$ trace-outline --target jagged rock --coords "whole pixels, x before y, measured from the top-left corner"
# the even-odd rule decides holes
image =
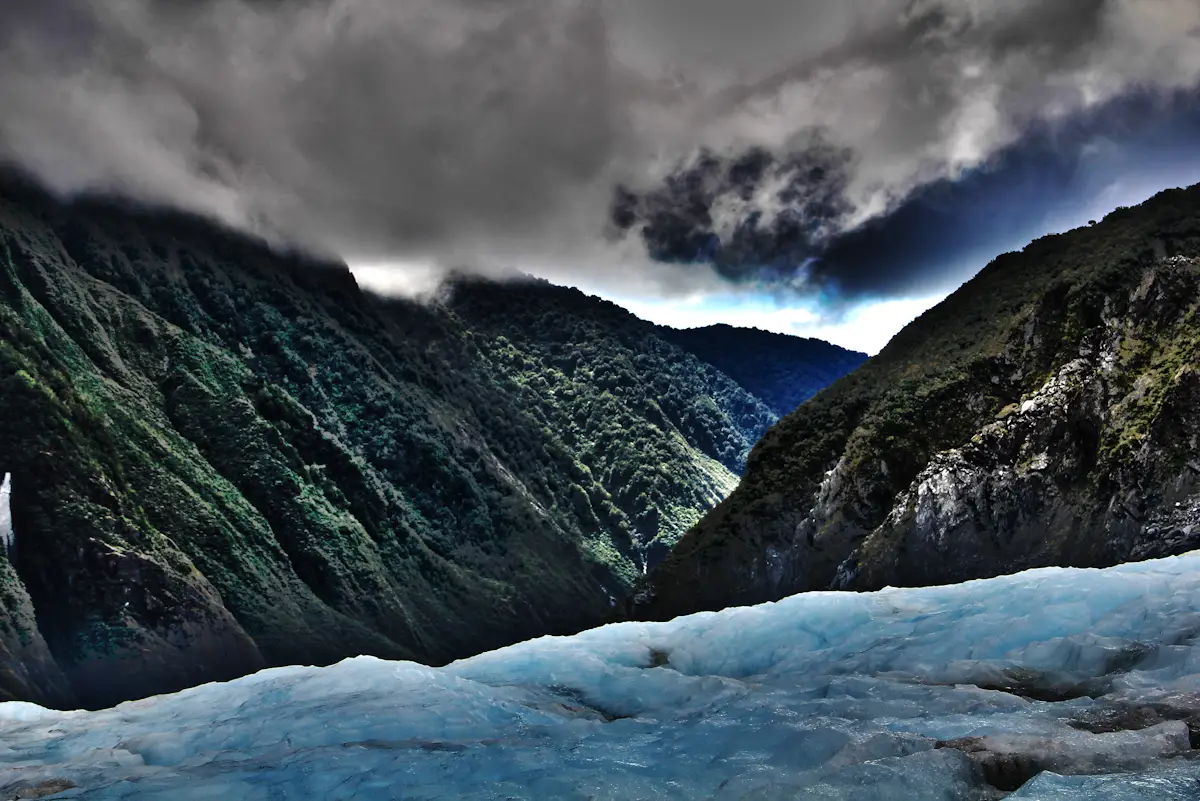
[[[938,453],[907,490],[899,494],[889,515],[839,570],[839,576],[851,577],[835,587],[879,586],[899,580],[908,584],[936,584],[1054,562],[1059,554],[1069,549],[1079,561],[1095,562],[1102,557],[1103,540],[1091,544],[1078,534],[1085,526],[1072,504],[1072,494],[1095,461],[1105,411],[1100,403],[1106,392],[1102,373],[1094,362],[1080,358],[1067,363],[1013,412],[983,427],[964,446]]]

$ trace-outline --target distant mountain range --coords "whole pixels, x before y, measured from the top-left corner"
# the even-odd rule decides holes
[[[744,389],[759,398],[779,417],[786,416],[822,389],[860,366],[867,358],[866,354],[848,350],[817,339],[796,337],[754,329],[736,328],[725,324],[682,330],[659,328],[660,336],[716,367],[734,380]]]
[[[773,600],[802,591],[952,583],[1040,566],[1102,566],[1200,548],[1200,190],[1199,186],[1162,193],[1140,207],[1119,209],[1098,224],[1036,241],[1019,253],[1004,254],[938,306],[905,328],[882,352],[780,421],[756,446],[739,488],[689,533],[629,599],[628,615],[660,620],[684,613]]]
[[[100,706],[289,663],[326,663],[361,653],[438,663],[541,634],[571,632],[598,622],[692,525],[735,487],[750,449],[776,418],[862,358],[831,346],[732,329],[671,333],[594,297],[534,280],[500,285],[461,279],[435,304],[386,300],[360,291],[346,267],[282,253],[194,218],[95,201],[65,205],[15,178],[0,180],[0,479],[11,476],[12,547],[0,550],[0,699],[19,698],[53,706]]]

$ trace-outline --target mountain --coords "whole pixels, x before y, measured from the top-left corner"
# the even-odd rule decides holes
[[[655,327],[608,303],[539,281],[498,285],[460,279],[439,304],[388,301],[360,291],[347,268],[287,253],[186,216],[135,210],[101,199],[63,204],[15,178],[0,181],[0,476],[10,488],[12,541],[0,558],[0,696],[59,706],[101,706],[284,664],[327,664],[357,654],[439,663],[542,634],[576,631],[601,619],[655,558],[735,486],[749,449],[777,416],[727,376],[662,338]]]
[[[631,616],[661,620],[683,613],[772,600],[802,591],[948,583],[1046,565],[1101,566],[1200,548],[1200,332],[1200,187],[1164,192],[1139,207],[1119,209],[1098,224],[1034,241],[1021,252],[1002,255],[938,306],[905,328],[882,352],[783,419],[756,445],[739,488],[684,537],[662,564],[641,583],[626,605]]]
[[[630,529],[642,555],[635,559],[638,574],[659,561],[679,538],[736,485],[751,447],[777,418],[762,402],[719,371],[694,359],[659,336],[660,330],[611,303],[541,281],[502,284],[470,280],[456,282],[445,306],[469,327],[473,343],[480,349],[489,380],[510,389],[514,406],[532,415],[590,470],[627,518],[596,521],[596,531],[615,525],[620,530]]]
[[[761,399],[777,416],[784,417],[825,387],[859,367],[867,358],[866,354],[848,350],[817,339],[795,337],[756,329],[738,328],[721,324],[701,328],[677,330],[663,327],[659,329],[659,335],[717,368],[733,379],[748,392]]]

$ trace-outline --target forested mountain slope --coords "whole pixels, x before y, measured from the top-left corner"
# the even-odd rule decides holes
[[[652,559],[733,488],[750,447],[776,416],[727,377],[657,336],[652,325],[581,293],[536,282],[499,287],[459,281],[446,302],[429,305],[384,300],[360,291],[347,268],[283,254],[190,217],[130,210],[100,201],[63,205],[14,178],[0,182],[0,478],[11,473],[12,547],[0,555],[0,696],[60,706],[99,706],[286,663],[325,663],[360,653],[437,663],[545,633],[573,631],[602,619]]]
[[[724,324],[692,329],[659,328],[660,335],[722,371],[750,393],[761,399],[780,417],[785,416],[825,387],[859,367],[867,358],[867,354],[845,349],[817,339],[796,337],[756,329],[732,327]]]
[[[627,613],[653,618],[775,599],[801,591],[954,582],[1044,565],[1093,566],[1180,552],[1200,544],[1200,187],[1164,192],[1141,206],[1117,210],[1099,224],[1035,241],[1021,252],[1002,255],[951,296],[904,329],[881,353],[779,422],[755,448],[739,489],[693,529],[635,592]]]
[[[472,342],[480,349],[488,378],[512,391],[516,405],[538,419],[583,464],[626,513],[626,519],[605,522],[623,529],[628,522],[652,565],[709,509],[735,487],[751,447],[776,418],[761,401],[716,369],[693,358],[658,335],[660,331],[612,303],[538,280],[501,284],[469,280],[453,283],[446,305],[471,331]]]

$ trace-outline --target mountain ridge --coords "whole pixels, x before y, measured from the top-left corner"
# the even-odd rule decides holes
[[[755,447],[740,487],[684,537],[660,567],[640,584],[626,606],[629,616],[659,619],[695,611],[774,600],[796,592],[960,581],[1044,565],[1097,566],[1189,548],[1191,523],[1151,525],[1197,492],[1189,460],[1196,445],[1186,411],[1195,400],[1190,393],[1200,247],[1200,187],[1166,191],[1139,207],[1118,209],[1096,225],[1037,240],[1020,252],[1002,255],[940,304],[903,329],[879,354],[780,421]]]
[[[822,389],[855,369],[867,359],[867,354],[847,349],[816,338],[793,336],[751,327],[747,328],[718,324],[696,328],[684,329],[658,328],[662,336],[724,372],[752,394],[763,399],[779,417],[786,416]]]

